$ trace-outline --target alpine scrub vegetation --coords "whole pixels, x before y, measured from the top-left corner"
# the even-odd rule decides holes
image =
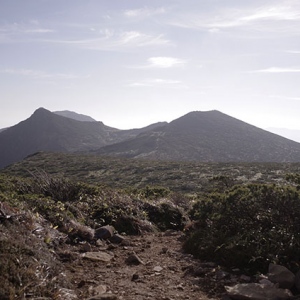
[[[212,260],[231,268],[240,268],[252,273],[265,271],[270,262],[284,265],[295,271],[299,268],[300,250],[300,194],[297,188],[290,186],[262,184],[249,184],[244,186],[237,185],[222,193],[213,193],[201,198],[194,205],[191,211],[191,218],[195,221],[194,230],[191,230],[183,248],[204,260]]]
[[[0,173],[0,283],[0,299],[7,300],[30,297],[55,297],[60,289],[72,287],[72,283],[62,275],[65,261],[71,261],[73,256],[66,249],[88,243],[95,245],[94,234],[98,228],[107,225],[113,226],[117,232],[129,235],[140,235],[147,232],[156,232],[168,230],[185,231],[184,250],[195,255],[203,261],[211,261],[230,269],[237,268],[249,274],[266,271],[270,262],[281,264],[295,271],[299,269],[300,253],[300,177],[298,165],[260,164],[208,164],[158,163],[112,160],[90,161],[90,165],[97,174],[106,173],[100,177],[80,176],[76,179],[77,170],[81,169],[75,162],[86,166],[85,174],[90,174],[90,166],[83,160],[77,160],[73,157],[72,163],[66,167],[62,165],[69,162],[64,156],[60,161],[52,163],[51,174],[36,166],[20,169],[15,165],[15,170]],[[101,172],[97,168],[96,162],[102,167]],[[65,175],[72,170],[72,176]],[[131,176],[124,175],[120,169]],[[119,180],[114,177],[118,172]]]
[[[32,296],[39,297],[54,297],[60,288],[69,288],[72,284],[61,275],[63,268],[61,257],[67,256],[59,250],[66,245],[75,245],[84,242],[93,242],[94,230],[105,225],[113,225],[118,232],[137,235],[147,231],[155,231],[172,228],[181,229],[185,226],[186,214],[169,199],[159,197],[170,191],[159,188],[153,188],[153,192],[148,192],[150,188],[132,193],[113,189],[99,185],[98,186],[70,180],[60,175],[54,176],[40,170],[36,170],[31,173],[31,178],[24,178],[0,175],[0,277],[2,284],[0,284],[0,298],[4,300],[21,299]]]

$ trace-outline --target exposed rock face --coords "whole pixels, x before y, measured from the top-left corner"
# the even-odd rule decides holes
[[[293,287],[295,283],[295,275],[285,267],[280,265],[276,265],[271,263],[269,266],[269,268],[268,279],[273,283],[278,284],[280,288],[289,289]]]
[[[279,289],[274,286],[266,285],[255,283],[249,283],[247,284],[238,284],[232,287],[226,286],[225,288],[228,294],[232,299],[245,300],[281,300],[288,299],[293,296],[290,291],[286,289]]]

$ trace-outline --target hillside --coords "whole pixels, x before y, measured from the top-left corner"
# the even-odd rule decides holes
[[[300,144],[256,127],[217,111],[209,111],[207,112],[192,112],[165,125],[154,130],[139,135],[135,138],[121,143],[106,146],[97,151],[98,154],[107,155],[114,155],[133,158],[141,158],[165,160],[216,162],[293,162],[300,161]]]
[[[69,152],[79,152],[93,150],[109,144],[120,142],[137,136],[138,134],[146,132],[161,126],[163,123],[156,123],[143,128],[127,130],[121,130],[104,125],[102,122],[98,122],[88,116],[83,115],[68,111],[56,112],[51,112],[43,108],[39,108],[27,119],[14,126],[8,128],[0,132],[0,169],[10,164],[21,160],[27,156],[40,151]]]
[[[300,256],[299,243],[300,181],[299,164],[208,164],[153,162],[138,160],[110,159],[94,157],[94,161],[85,161],[80,155],[55,153],[50,154],[40,153],[0,172],[0,258],[0,299],[6,300],[19,299],[69,300],[194,299],[298,299],[300,292],[294,274],[298,274],[299,264],[295,258]],[[293,279],[288,281],[289,288],[280,285],[282,280],[267,275],[269,261],[275,261],[293,271]],[[103,177],[96,178],[93,186],[77,179],[83,178],[81,173],[95,168]],[[265,285],[260,297],[245,298],[242,293],[236,297],[230,297],[230,290],[247,286],[247,293],[256,294]],[[112,168],[119,176],[107,188],[104,181]],[[13,176],[23,164],[27,177]],[[182,188],[191,184],[190,175],[194,176],[194,187],[187,191]],[[155,184],[162,182],[166,187],[155,186],[144,180],[148,176]],[[132,180],[133,175],[145,186],[135,187]],[[272,288],[272,297],[264,297],[267,287]],[[166,173],[168,177],[168,182],[160,176]],[[131,182],[127,177],[132,167]],[[285,274],[282,281],[288,282]],[[123,186],[116,186],[123,180]]]
[[[12,163],[20,160],[29,155],[41,150],[48,151],[62,152],[79,151],[85,151],[101,147],[108,144],[112,138],[111,136],[118,130],[104,125],[102,122],[83,122],[60,116],[42,108],[34,112],[32,116],[24,121],[1,132],[0,135],[0,168]]]

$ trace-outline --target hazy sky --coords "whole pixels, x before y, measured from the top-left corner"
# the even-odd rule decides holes
[[[29,117],[37,108],[42,107],[52,111],[69,110],[88,115],[108,125],[122,129],[145,126],[158,121],[171,121],[191,111],[203,111],[215,109],[261,128],[271,127],[300,128],[300,0],[150,0],[0,0],[0,128],[13,125]]]

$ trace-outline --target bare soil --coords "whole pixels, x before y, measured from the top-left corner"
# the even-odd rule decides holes
[[[138,300],[151,299],[167,300],[178,299],[218,299],[223,290],[214,285],[210,285],[206,286],[206,282],[203,278],[195,277],[191,270],[200,262],[188,254],[183,253],[182,249],[182,233],[174,231],[167,231],[163,233],[149,233],[139,236],[125,236],[125,240],[119,244],[114,244],[104,241],[97,245],[84,244],[73,246],[61,252],[61,256],[65,261],[65,275],[71,282],[75,288],[73,296],[65,290],[58,294],[58,299],[76,299],[75,293],[79,299],[134,299]],[[89,259],[83,257],[87,251],[92,252],[102,252],[110,254],[112,258],[110,261],[96,261]],[[136,261],[140,258],[140,262]]]

